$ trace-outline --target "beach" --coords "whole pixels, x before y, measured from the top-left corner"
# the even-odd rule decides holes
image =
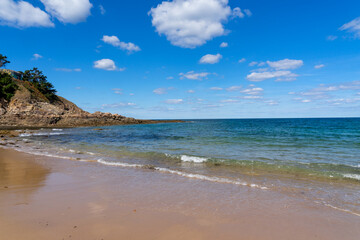
[[[343,211],[301,200],[297,196],[285,195],[277,192],[237,185],[184,178],[147,169],[112,167],[93,162],[74,161],[22,153],[9,149],[0,149],[0,214],[0,225],[1,239],[153,239],[357,239],[360,234],[360,217]]]

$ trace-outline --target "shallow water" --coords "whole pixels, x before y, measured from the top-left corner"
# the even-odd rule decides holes
[[[34,153],[78,160],[88,160],[116,167],[144,167],[170,174],[210,181],[254,187],[266,190],[276,190],[283,191],[333,207],[360,214],[360,118],[347,118],[345,119],[260,119],[222,120],[190,120],[184,123],[114,126],[98,128],[52,129],[44,129],[34,132],[30,132],[20,135],[22,150]]]

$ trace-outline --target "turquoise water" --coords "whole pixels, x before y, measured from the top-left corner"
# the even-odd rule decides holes
[[[67,148],[98,153],[108,157],[114,157],[114,162],[119,158],[130,163],[152,164],[156,166],[171,167],[180,162],[192,162],[231,166],[258,171],[268,171],[281,173],[310,174],[331,178],[339,178],[360,180],[360,119],[355,117],[350,119],[266,119],[244,120],[190,120],[184,123],[114,126],[98,128],[87,128],[65,129],[57,131],[58,135],[32,136],[28,138],[38,141],[44,141],[66,149]]]
[[[146,168],[183,177],[268,189],[278,190],[298,194],[302,197],[360,214],[360,118],[346,118],[342,119],[252,119],[206,120],[188,120],[183,123],[171,123],[144,125],[113,126],[97,128],[93,127],[66,129],[46,129],[22,134],[20,138],[24,143],[21,148],[34,153],[86,161],[94,161],[101,164],[116,167],[129,167]]]

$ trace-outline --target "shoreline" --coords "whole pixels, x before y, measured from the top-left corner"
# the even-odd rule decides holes
[[[357,239],[360,233],[360,218],[351,214],[317,205],[271,191],[264,191],[247,187],[183,178],[146,169],[134,169],[106,166],[100,164],[36,156],[8,149],[0,148],[0,172],[0,213],[0,230],[6,239],[120,239],[220,239]]]

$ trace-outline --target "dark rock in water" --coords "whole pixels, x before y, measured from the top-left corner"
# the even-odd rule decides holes
[[[126,117],[118,114],[104,113],[100,112],[90,113],[83,110],[78,107],[73,103],[59,96],[58,95],[55,101],[51,102],[30,83],[15,79],[12,80],[18,85],[18,89],[15,94],[8,103],[5,99],[0,99],[0,127],[67,127],[90,126],[122,125],[129,124],[146,124],[164,122],[182,122],[180,121],[164,121],[142,120]]]
[[[145,169],[154,170],[156,170],[156,167],[152,165],[145,165],[141,168]]]

